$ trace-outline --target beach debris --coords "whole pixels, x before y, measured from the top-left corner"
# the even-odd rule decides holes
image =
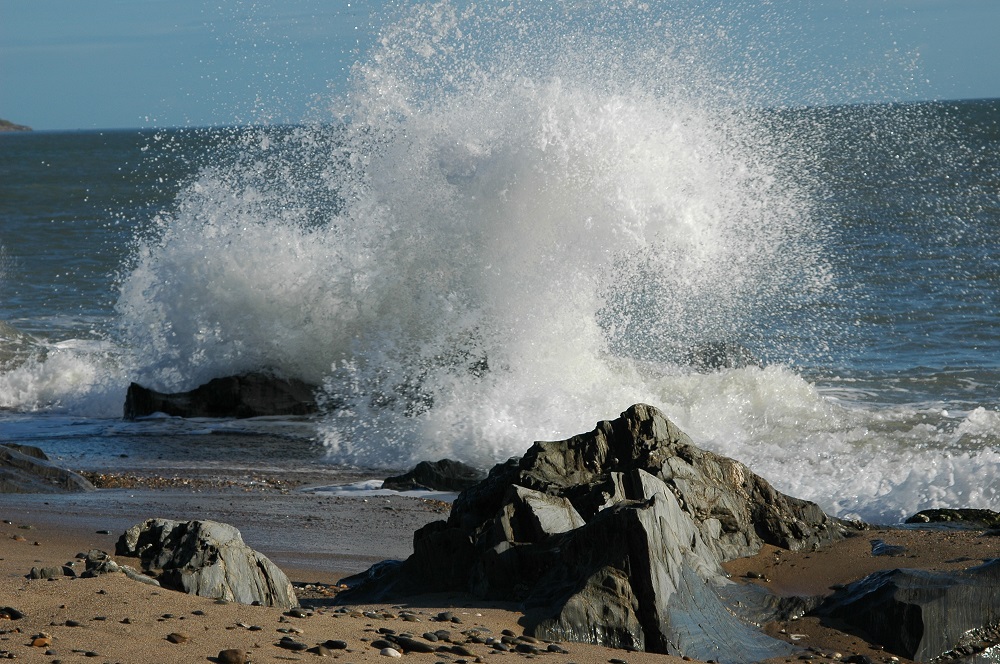
[[[448,520],[433,522],[415,532],[413,555],[402,563],[383,563],[344,582],[352,587],[338,595],[337,602],[375,601],[427,592],[461,590],[478,596],[524,603],[527,632],[537,638],[599,643],[608,646],[731,662],[746,662],[786,655],[795,647],[762,634],[753,623],[784,610],[779,599],[764,607],[764,588],[736,585],[724,575],[720,562],[756,554],[765,543],[787,549],[808,550],[842,538],[855,526],[827,516],[816,504],[781,494],[740,462],[699,449],[657,409],[638,403],[613,421],[600,422],[595,430],[563,441],[535,443],[524,456],[495,466],[485,480],[459,494]]]
[[[299,605],[294,591],[285,574],[265,556],[247,546],[238,530],[230,525],[213,521],[176,521],[165,519],[150,519],[131,528],[120,537],[116,545],[116,555],[140,557],[143,571],[154,578],[164,587],[196,595],[247,604],[257,603],[289,609]]]

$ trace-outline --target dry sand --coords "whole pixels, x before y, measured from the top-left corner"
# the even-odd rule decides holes
[[[314,606],[311,617],[288,617],[280,609],[227,604],[143,585],[116,573],[89,579],[28,580],[30,567],[65,564],[78,553],[97,548],[113,553],[115,540],[126,528],[150,517],[217,519],[239,527],[249,545],[271,557],[295,584],[330,584],[383,558],[403,558],[410,552],[412,532],[422,524],[444,517],[441,504],[411,498],[326,498],[272,490],[199,491],[178,489],[102,490],[94,494],[66,496],[1,496],[0,510],[0,608],[13,607],[25,615],[19,620],[0,620],[0,657],[8,653],[24,661],[171,662],[214,661],[221,649],[238,648],[249,652],[252,662],[314,661],[318,655],[282,649],[275,644],[286,635],[312,646],[331,639],[347,641],[348,649],[334,651],[332,657],[346,663],[388,661],[368,644],[378,638],[379,627],[419,633],[446,628],[456,634],[480,625],[498,635],[505,628],[522,635],[516,606],[492,604],[459,595],[418,597],[402,605],[354,605],[352,613],[339,613],[323,586],[299,591],[303,604]],[[878,569],[906,566],[940,569],[966,567],[986,558],[1000,556],[1000,538],[981,537],[975,532],[886,530],[869,532],[818,552],[794,553],[767,548],[757,557],[727,564],[728,571],[740,582],[762,583],[782,594],[819,594]],[[862,653],[882,662],[893,658],[859,637],[838,632],[809,617],[789,623],[765,625],[766,632],[814,650],[817,660]],[[633,664],[677,662],[679,658],[565,643],[568,654],[541,654],[535,658],[551,664],[594,664],[620,660]],[[471,656],[437,653],[404,655],[419,662],[516,662],[525,655],[493,652],[486,645],[470,644]],[[875,537],[908,547],[905,557],[872,557],[869,541]],[[445,609],[454,612],[462,624],[436,622],[431,619]],[[31,646],[34,635],[51,635],[50,645]],[[401,610],[414,611],[421,622],[403,621]],[[174,632],[187,636],[185,643],[172,643],[166,638]],[[748,580],[747,571],[765,576],[767,580]]]

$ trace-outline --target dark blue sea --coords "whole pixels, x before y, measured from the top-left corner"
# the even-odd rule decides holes
[[[700,445],[739,459],[787,493],[816,501],[833,514],[890,522],[924,507],[1000,507],[1000,100],[796,107],[762,104],[760,94],[672,83],[694,73],[645,49],[578,67],[587,50],[524,63],[540,46],[478,68],[453,53],[433,66],[409,67],[415,53],[386,38],[375,57],[356,66],[349,90],[303,125],[0,134],[0,440],[36,444],[77,467],[155,466],[164,452],[198,448],[192,465],[298,463],[288,443],[312,450],[300,462],[338,467],[401,468],[421,459],[458,458],[484,467],[524,451],[535,440],[566,438],[641,401],[658,406]],[[190,389],[212,378],[261,368],[314,383],[324,409],[316,418],[187,421],[162,417],[122,421],[125,390],[132,380],[164,392]],[[759,365],[704,371],[691,365],[692,348],[722,342],[743,346]]]

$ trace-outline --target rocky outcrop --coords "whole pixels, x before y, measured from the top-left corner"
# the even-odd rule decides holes
[[[17,132],[32,131],[31,127],[14,123],[0,118],[0,132]]]
[[[382,488],[402,491],[419,489],[441,491],[460,491],[473,486],[484,478],[486,474],[478,469],[458,461],[445,459],[434,462],[424,461],[419,463],[410,471],[404,474],[384,479]]]
[[[266,373],[249,373],[240,375],[214,379],[188,392],[174,393],[160,393],[134,383],[129,386],[124,407],[124,419],[132,419],[158,413],[181,417],[244,418],[267,416],[292,416],[313,414],[318,410],[314,395],[316,387],[295,379],[280,378]]]
[[[43,451],[36,447],[8,443],[0,446],[0,493],[50,493],[92,491],[95,487],[81,475],[51,463]]]
[[[210,521],[190,521],[182,522],[163,519],[151,519],[130,529],[119,538],[116,547],[116,555],[140,557],[143,571],[164,587],[191,594],[249,604],[258,603],[268,606],[290,608],[299,605],[293,589],[285,574],[266,557],[247,546],[238,530],[231,525]]]
[[[876,572],[838,591],[824,602],[816,612],[828,621],[834,620],[837,627],[861,634],[897,655],[920,662],[929,661],[946,655],[949,660],[971,655],[984,649],[983,642],[991,646],[1000,642],[997,625],[1000,614],[1000,559],[993,559],[987,563],[958,572],[935,572],[912,569],[895,569]]]
[[[735,616],[734,604],[751,601],[748,595],[734,600],[720,562],[757,553],[765,542],[791,550],[814,547],[842,538],[849,526],[825,515],[815,504],[783,495],[739,462],[699,449],[655,408],[640,404],[628,409],[618,420],[601,422],[594,431],[564,441],[535,443],[523,457],[494,467],[485,480],[459,495],[448,520],[428,524],[414,535],[414,555],[399,565],[382,565],[348,582],[352,589],[340,595],[340,601],[394,597],[418,592],[464,590],[483,598],[521,601],[524,605],[528,630],[537,637],[583,641],[724,662],[751,661],[788,654],[790,646],[765,636]]]
[[[905,524],[937,524],[962,529],[995,529],[1000,528],[1000,513],[986,509],[960,508],[962,509],[930,509],[921,511],[906,519]]]

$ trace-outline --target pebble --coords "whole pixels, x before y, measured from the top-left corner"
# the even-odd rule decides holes
[[[403,655],[397,650],[391,647],[385,647],[380,650],[380,655],[390,657],[399,658]]]
[[[174,632],[167,635],[166,640],[172,643],[177,644],[185,643],[190,640],[189,634]]]
[[[558,644],[553,643],[548,645],[547,650],[550,652],[561,654],[569,654],[569,651],[562,646]]]
[[[30,644],[32,647],[41,648],[46,648],[52,645],[52,639],[50,635],[43,633],[39,633],[41,634],[34,635]]]
[[[247,664],[248,660],[246,651],[239,649],[226,649],[220,651],[217,657],[218,662],[221,664]]]
[[[537,646],[527,643],[522,642],[516,644],[515,648],[516,652],[524,654],[537,654],[540,652]]]
[[[347,642],[342,640],[328,640],[321,645],[323,645],[331,650],[342,650],[347,648],[348,646]]]
[[[310,647],[306,644],[295,640],[287,636],[281,639],[276,645],[279,647],[289,650],[296,651],[303,651]]]

